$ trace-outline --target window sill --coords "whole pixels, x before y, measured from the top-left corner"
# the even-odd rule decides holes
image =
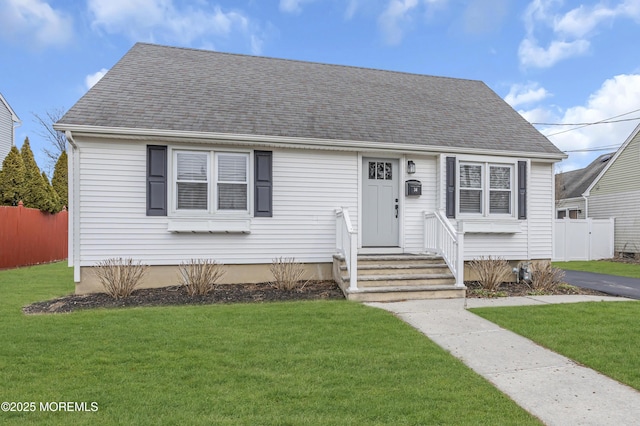
[[[237,233],[248,234],[251,230],[251,220],[248,218],[218,218],[214,219],[194,218],[185,218],[183,219],[169,219],[168,227],[168,231],[174,233]]]
[[[467,233],[490,233],[513,234],[522,232],[520,221],[513,219],[495,219],[487,218],[485,219],[462,219],[458,221],[458,230]]]

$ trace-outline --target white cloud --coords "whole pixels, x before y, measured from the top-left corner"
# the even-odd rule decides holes
[[[415,16],[422,8],[427,17],[433,14],[436,9],[447,4],[448,0],[389,0],[385,9],[378,19],[378,25],[383,35],[385,42],[390,45],[395,45],[400,43],[406,31],[410,29]]]
[[[583,54],[589,49],[590,43],[586,40],[576,40],[571,42],[559,41],[554,41],[546,48],[540,47],[535,39],[526,39],[521,42],[518,51],[521,64],[525,66],[532,66],[538,68],[547,68],[564,59]]]
[[[520,44],[518,53],[521,65],[526,67],[547,68],[564,59],[585,54],[590,48],[590,38],[606,23],[612,23],[615,17],[626,17],[640,21],[640,2],[636,0],[627,0],[620,2],[615,6],[609,6],[609,3],[601,3],[591,6],[581,5],[564,13],[557,11],[564,3],[559,0],[534,0],[527,6],[524,17],[526,36]],[[546,46],[541,46],[538,40],[539,35],[552,39]]]
[[[569,124],[593,123],[618,116],[617,120],[640,117],[640,111],[630,114],[626,113],[640,109],[640,74],[626,74],[616,76],[605,81],[600,88],[590,95],[585,105],[578,105],[559,111],[555,109],[539,107],[528,111],[519,111],[529,122],[543,122],[566,123],[568,126],[538,126],[539,130],[544,134],[561,150],[580,150],[607,147],[604,151],[581,152],[569,153],[569,159],[564,161],[562,165],[563,171],[586,166],[592,159],[603,152],[612,151],[624,142],[634,128],[639,124],[640,120],[624,121],[586,126],[572,131],[564,132],[577,127]]]
[[[465,32],[471,34],[478,34],[480,35],[498,31],[507,15],[509,4],[508,0],[475,0],[470,2],[464,11],[463,16],[463,27]]]
[[[388,4],[386,9],[380,16],[378,21],[380,28],[383,33],[387,43],[393,45],[400,43],[403,37],[404,33],[412,18],[410,12],[418,6],[418,0],[391,0]]]
[[[551,95],[549,93],[545,88],[539,86],[539,83],[531,82],[524,85],[520,84],[516,84],[512,85],[509,92],[505,97],[505,101],[513,107],[539,102]]]
[[[46,1],[38,0],[3,0],[0,4],[0,36],[20,44],[25,44],[29,47],[39,49],[48,46],[63,46],[72,39],[73,31],[73,22],[71,17],[62,11],[53,9]]]
[[[111,34],[122,34],[133,40],[157,41],[190,45],[197,42],[201,45],[211,42],[207,38],[228,38],[238,36],[243,38],[253,53],[260,53],[263,41],[258,29],[249,18],[239,11],[223,11],[219,6],[209,7],[204,2],[202,8],[196,8],[192,6],[179,8],[174,5],[174,0],[89,0],[88,5],[93,27]]]
[[[301,13],[302,9],[301,5],[305,3],[310,3],[316,0],[280,0],[279,7],[282,12],[291,13]]]
[[[104,68],[102,68],[102,69],[92,74],[87,75],[85,78],[85,84],[87,88],[87,89],[91,89],[107,72],[108,70]]]

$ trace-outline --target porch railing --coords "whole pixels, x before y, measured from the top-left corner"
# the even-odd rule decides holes
[[[456,286],[464,286],[464,232],[457,231],[441,211],[434,212],[424,212],[424,235],[425,251],[437,253],[438,255],[442,256],[452,272],[456,281]]]
[[[357,233],[354,231],[349,214],[348,209],[343,207],[336,209],[336,248],[339,254],[341,254],[345,260],[350,279],[349,289],[353,290],[357,289]]]

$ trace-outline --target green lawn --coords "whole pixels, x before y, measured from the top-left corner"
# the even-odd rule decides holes
[[[640,318],[640,302],[599,302],[595,303],[564,304],[522,307],[479,308],[470,311],[534,341],[543,346],[553,350],[634,388],[640,391],[640,351],[640,328],[637,323]]]
[[[418,332],[385,311],[346,301],[293,302],[268,304],[141,308],[85,311],[68,314],[27,316],[21,313],[22,305],[73,291],[71,271],[63,263],[0,272],[0,319],[2,326],[0,353],[0,401],[37,402],[64,401],[98,403],[98,412],[0,412],[0,424],[28,424],[324,424],[539,424],[536,420],[484,380]]]
[[[597,273],[636,278],[640,278],[640,264],[630,264],[618,262],[604,261],[571,261],[569,262],[553,262],[553,266],[562,269]]]

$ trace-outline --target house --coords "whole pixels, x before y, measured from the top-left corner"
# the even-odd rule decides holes
[[[640,257],[640,170],[638,166],[640,157],[640,125],[638,125],[606,164],[602,170],[585,191],[584,195],[587,201],[586,209],[589,218],[600,219],[615,218],[614,239],[614,250],[617,255]]]
[[[0,94],[0,169],[2,163],[14,144],[14,127],[21,124],[20,120],[1,93]]]
[[[485,255],[502,256],[512,261],[549,260],[552,255],[554,163],[566,157],[486,85],[476,81],[170,47],[138,43],[60,119],[54,128],[66,132],[69,143],[70,259],[78,294],[100,290],[90,268],[105,258],[126,257],[151,265],[147,286],[175,285],[179,263],[203,256],[228,265],[224,282],[258,282],[272,280],[268,267],[275,258],[292,257],[305,265],[311,279],[336,278],[351,299],[372,300],[397,291],[395,297],[464,296],[464,262]]]
[[[608,153],[599,156],[586,167],[581,169],[555,174],[556,188],[556,219],[563,219],[567,217],[571,219],[585,219],[587,216],[586,199],[583,195],[586,190],[607,165],[609,160],[613,157],[614,153]]]

